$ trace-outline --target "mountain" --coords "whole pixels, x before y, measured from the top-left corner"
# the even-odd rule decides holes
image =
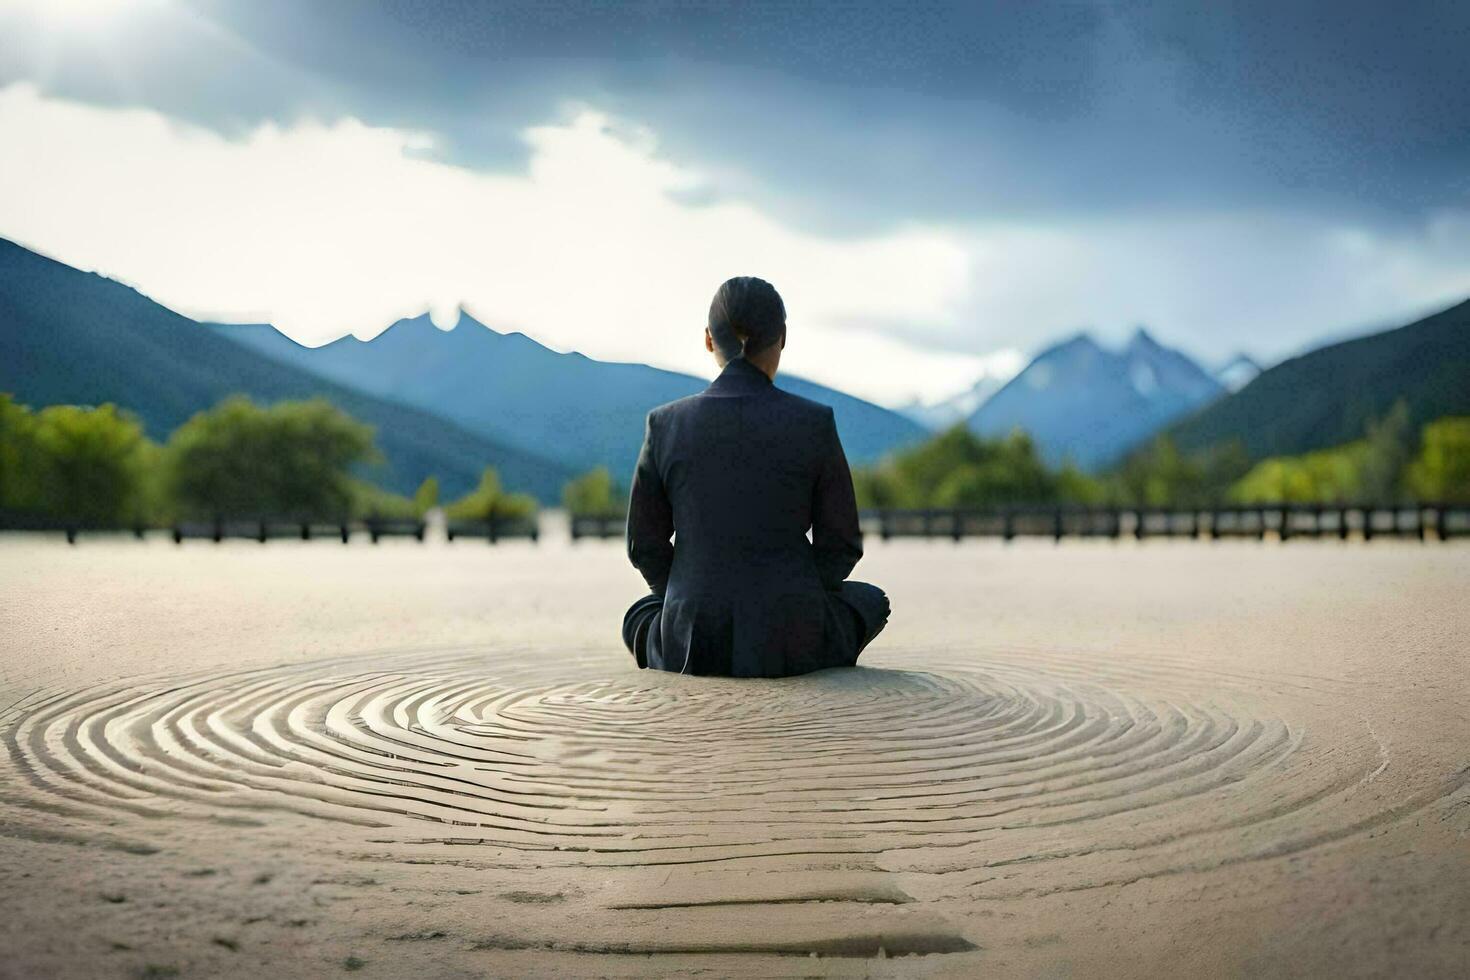
[[[1264,370],[1255,360],[1245,353],[1239,353],[1213,371],[1213,377],[1226,391],[1233,393],[1243,388],[1258,376]]]
[[[1004,380],[992,376],[983,376],[969,388],[948,398],[932,403],[925,403],[916,399],[899,408],[899,412],[930,431],[940,431],[965,421],[987,400],[1004,386]]]
[[[161,440],[194,414],[237,392],[265,403],[321,396],[373,428],[387,462],[366,475],[394,491],[411,493],[426,476],[437,475],[445,496],[457,496],[474,487],[484,466],[494,465],[508,488],[530,492],[545,500],[556,500],[570,471],[533,454],[496,442],[429,413],[341,386],[268,358],[159,305],[123,284],[64,265],[0,238],[0,388],[35,406],[60,403],[98,404],[110,401],[139,415],[150,437]]]
[[[1265,371],[1244,388],[1175,425],[1170,433],[1182,449],[1195,450],[1238,438],[1252,458],[1300,453],[1346,443],[1362,437],[1368,420],[1385,416],[1399,398],[1405,400],[1415,427],[1445,415],[1470,413],[1470,304],[1470,300],[1400,328],[1336,343],[1292,358]]]
[[[578,353],[558,353],[519,333],[499,333],[462,312],[456,326],[446,331],[435,326],[426,315],[400,321],[367,342],[349,335],[315,349],[302,346],[268,325],[212,324],[217,332],[274,360],[362,390],[436,412],[496,441],[548,456],[579,470],[606,464],[620,481],[630,475],[643,437],[644,416],[656,405],[703,390],[706,380],[639,364],[597,361]],[[923,437],[923,429],[897,413],[819,385],[783,374],[777,376],[777,386],[833,407],[847,454],[854,463],[874,459],[892,448]]]
[[[1106,465],[1171,422],[1221,394],[1222,385],[1184,354],[1162,345],[1140,328],[1120,351],[1106,349],[1084,332],[1042,352],[1019,374],[969,416],[969,426],[979,434],[997,436],[1018,428],[1030,433],[1044,457],[1054,463],[1069,459],[1087,470]]]

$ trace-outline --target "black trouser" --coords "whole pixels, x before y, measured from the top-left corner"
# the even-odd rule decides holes
[[[844,581],[836,594],[852,617],[852,662],[886,625],[890,612],[890,602],[881,588],[864,582]],[[650,593],[634,602],[625,614],[622,629],[623,642],[642,668],[646,666],[647,639],[650,632],[657,627],[663,604],[663,596]]]

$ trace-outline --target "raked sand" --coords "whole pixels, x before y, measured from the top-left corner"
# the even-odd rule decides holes
[[[890,591],[894,616],[859,668],[782,681],[711,680],[637,671],[616,637],[623,608],[641,591],[617,544],[189,543],[0,537],[0,976],[108,977],[847,976],[1464,976],[1470,973],[1470,546],[1397,543],[871,543],[857,575]]]

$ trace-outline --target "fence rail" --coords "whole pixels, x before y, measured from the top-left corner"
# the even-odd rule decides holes
[[[1295,505],[1283,504],[1191,509],[1137,508],[1049,508],[945,509],[875,509],[862,512],[860,519],[864,532],[886,540],[898,537],[947,538],[957,541],[972,537],[997,537],[1008,541],[1018,537],[1049,537],[1058,541],[1069,537],[1214,539],[1240,537],[1291,539],[1332,537],[1339,538],[1413,537],[1422,540],[1470,536],[1470,504],[1412,504]]]
[[[570,537],[574,541],[584,538],[606,539],[624,537],[626,528],[626,515],[621,513],[589,514],[571,515],[569,522]]]
[[[1104,538],[1111,539],[1186,538],[1201,539],[1244,538],[1290,540],[1300,538],[1372,539],[1387,537],[1445,541],[1470,535],[1470,504],[1429,503],[1318,505],[1280,504],[1190,509],[1062,507],[875,509],[860,512],[862,532],[883,540],[910,537],[959,540],[970,538]],[[80,534],[130,534],[142,539],[150,531],[165,531],[177,544],[189,539],[303,540],[334,540],[346,544],[355,533],[376,542],[385,537],[410,537],[423,542],[429,527],[423,520],[375,517],[358,520],[303,520],[296,518],[225,518],[179,522],[163,527],[61,520],[0,513],[0,531],[60,532],[73,544]],[[542,534],[538,515],[473,521],[451,520],[444,527],[447,539],[480,538],[492,543],[515,537],[537,542]],[[570,515],[568,524],[571,540],[623,538],[627,524],[624,513]]]
[[[508,538],[526,538],[533,542],[538,542],[540,535],[539,520],[535,517],[510,517],[473,521],[456,520],[448,522],[446,529],[447,539],[452,542],[459,538],[484,538],[489,543],[493,544],[500,540]]]
[[[336,540],[346,545],[354,535],[365,536],[374,544],[388,537],[410,537],[422,543],[427,537],[428,525],[424,520],[372,516],[359,520],[329,520],[270,517],[228,518],[178,521],[168,525],[120,524],[85,521],[70,521],[0,513],[0,531],[24,531],[63,534],[69,543],[75,543],[80,534],[131,534],[141,539],[151,532],[163,532],[179,545],[188,540],[207,540],[219,542],[229,539],[253,540],[262,543],[272,540]],[[497,518],[494,522],[482,521],[450,522],[446,529],[449,540],[459,537],[485,537],[492,542],[506,538],[525,537],[534,541],[540,536],[536,518]]]
[[[178,544],[187,539],[206,539],[218,542],[228,538],[248,539],[263,542],[274,539],[293,539],[306,540],[336,538],[345,544],[351,531],[347,522],[296,521],[281,519],[254,519],[250,520],[218,518],[212,521],[176,522],[170,529],[173,540]]]

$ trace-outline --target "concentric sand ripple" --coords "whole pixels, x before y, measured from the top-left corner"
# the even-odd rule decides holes
[[[832,881],[826,900],[896,902],[936,898],[994,900],[1198,870],[1306,849],[1419,809],[1458,787],[1439,787],[1420,798],[1377,799],[1369,788],[1383,762],[1367,728],[1335,742],[1336,764],[1316,765],[1309,731],[1259,710],[1217,677],[1210,702],[1191,700],[1168,665],[1111,677],[1092,662],[940,664],[922,672],[862,668],[779,682],[696,679],[633,670],[579,682],[564,679],[603,661],[561,657],[554,672],[525,655],[442,652],[398,653],[32,696],[12,709],[4,734],[12,761],[28,780],[32,803],[117,824],[117,814],[234,820],[274,808],[362,826],[361,840],[400,855],[447,843],[478,845],[504,862],[568,869],[697,866],[748,873],[793,867],[866,875],[856,888]],[[725,880],[729,887],[625,900],[624,909],[804,899]],[[917,952],[963,948],[963,939],[944,935],[913,938]],[[875,873],[903,886],[874,885]]]

